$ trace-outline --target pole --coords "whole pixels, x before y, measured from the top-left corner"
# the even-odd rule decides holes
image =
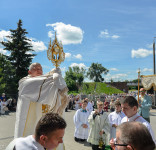
[[[138,74],[138,105],[139,103],[139,87],[140,89],[139,85],[140,79],[139,81],[140,77],[140,69],[139,67]]]
[[[155,74],[156,72],[155,72],[155,39],[154,39],[154,41],[153,41],[153,73]],[[155,37],[154,37],[155,38]]]
[[[153,44],[153,74],[155,75],[156,74],[155,65],[155,39],[156,37],[154,37]],[[154,106],[156,106],[156,90],[155,92],[154,88],[153,86],[154,94]]]

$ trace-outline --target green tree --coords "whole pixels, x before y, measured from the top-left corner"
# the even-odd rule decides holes
[[[100,64],[96,63],[92,63],[88,70],[87,75],[87,76],[89,79],[94,81],[95,82],[103,82],[104,80],[104,78],[102,76],[104,73],[105,75],[110,71],[108,70]]]
[[[18,24],[17,22],[17,29],[15,30],[10,29],[11,35],[7,37],[10,38],[8,39],[10,40],[1,42],[1,43],[4,47],[4,50],[6,50],[10,51],[10,56],[9,54],[8,59],[11,63],[11,64],[15,70],[13,79],[14,79],[16,89],[17,90],[13,92],[17,92],[18,82],[20,79],[27,75],[28,68],[32,61],[34,55],[36,54],[32,54],[29,52],[33,52],[32,45],[31,46],[30,41],[26,36],[26,34],[28,34],[28,32],[26,32],[26,29],[23,29],[22,26],[22,20],[19,20]]]
[[[15,70],[14,69],[10,62],[10,61],[7,60],[7,56],[6,56],[2,54],[0,54],[0,84],[1,82],[0,87],[0,93],[7,93],[8,97],[10,95],[16,97],[16,93],[13,92],[16,90],[15,87],[16,83],[15,85],[14,78],[13,80]]]
[[[80,68],[76,66],[77,67],[70,67],[68,68],[69,70],[65,72],[65,80],[70,91],[78,91],[78,90],[82,84],[84,79],[85,73],[85,69],[81,68],[80,70]]]

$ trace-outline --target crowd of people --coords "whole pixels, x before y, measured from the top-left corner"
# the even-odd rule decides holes
[[[141,150],[145,150],[149,148],[148,150],[154,150],[156,142],[154,133],[150,124],[150,120],[149,113],[151,107],[152,101],[151,103],[151,98],[145,94],[145,89],[141,88],[140,91],[141,94],[138,101],[137,102],[137,97],[133,96],[128,96],[116,97],[116,99],[111,99],[109,105],[104,102],[103,102],[98,99],[94,108],[91,102],[88,98],[86,98],[80,101],[80,97],[77,97],[76,99],[75,108],[76,112],[73,119],[74,120],[75,128],[74,138],[76,142],[82,142],[86,141],[91,144],[92,148],[92,150],[100,150],[100,149],[104,150],[106,145],[110,144],[112,148],[120,150],[128,150],[130,146],[132,149]],[[133,133],[128,132],[129,134],[125,134],[126,135],[130,137],[129,139],[130,143],[124,142],[125,138],[122,142],[124,143],[120,144],[119,144],[117,140],[116,141],[118,134],[117,130],[118,131],[124,128],[126,133],[128,125],[121,125],[126,122],[126,123],[131,122],[138,122],[142,124],[143,124],[144,128],[147,128],[146,133],[141,132],[139,133],[143,135],[137,135],[137,133],[134,127],[134,131],[135,135],[133,135]],[[147,135],[147,131],[149,132],[148,137],[150,134],[150,140],[146,139],[147,138],[142,139],[144,135],[143,134]],[[139,148],[139,140],[143,141],[142,145],[144,145],[142,149],[137,148],[138,146]],[[134,140],[130,140],[132,135],[132,137],[136,136],[135,139],[138,142],[134,142]],[[138,124],[138,128],[143,128],[142,125]],[[106,113],[108,112],[108,106],[110,110],[110,113]],[[149,143],[152,145],[147,145]],[[125,133],[122,131],[123,134]],[[132,129],[129,130],[132,131]]]
[[[140,91],[141,95],[139,97],[134,93],[131,95],[105,95],[105,100],[101,101],[98,98],[97,101],[90,101],[89,98],[80,99],[80,96],[69,96],[69,104],[67,108],[68,97],[67,93],[68,89],[66,83],[62,77],[60,69],[56,68],[43,76],[42,66],[38,63],[34,63],[29,67],[28,75],[19,81],[19,93],[16,116],[14,139],[5,150],[25,150],[29,149],[44,150],[51,150],[55,148],[58,150],[64,150],[63,139],[65,129],[67,125],[63,117],[63,110],[72,109],[76,110],[73,120],[75,125],[75,129],[74,138],[76,142],[82,142],[86,141],[91,144],[93,150],[104,150],[107,145],[110,145],[112,149],[117,150],[154,150],[156,142],[153,130],[150,124],[150,118],[149,113],[152,103],[151,98],[145,94],[145,89],[141,88]],[[1,110],[3,106],[9,108],[8,105],[2,105],[6,100],[5,94],[2,94]],[[110,113],[106,112],[110,109]]]
[[[10,99],[12,98],[8,99],[7,98],[5,94],[6,93],[2,93],[2,96],[0,98],[0,114],[3,115],[8,114],[9,111],[16,111],[16,107],[17,103],[16,104],[16,99]]]

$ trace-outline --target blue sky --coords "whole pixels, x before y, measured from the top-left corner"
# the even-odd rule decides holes
[[[142,75],[148,75],[153,74],[153,55],[152,45],[154,37],[156,37],[156,0],[86,0],[14,0],[0,0],[0,41],[6,40],[5,36],[10,34],[9,29],[16,29],[18,20],[22,18],[24,28],[30,33],[26,36],[31,39],[31,43],[37,55],[33,60],[33,62],[39,62],[43,67],[44,73],[49,71],[54,67],[47,57],[47,50],[50,36],[53,40],[55,31],[57,32],[57,36],[60,41],[62,41],[66,58],[64,62],[60,65],[63,75],[69,66],[77,66],[87,68],[91,66],[92,63],[99,63],[109,70],[109,73],[105,77],[105,81],[110,81],[111,77],[115,81],[131,80],[137,78],[137,71],[139,67]],[[0,45],[0,52],[4,54],[9,55],[8,51],[4,51],[2,45]]]

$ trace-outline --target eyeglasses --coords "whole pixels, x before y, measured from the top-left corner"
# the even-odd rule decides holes
[[[116,144],[116,143],[113,145],[118,146],[127,146],[129,144]]]
[[[128,146],[130,144],[118,144],[116,141],[114,145],[115,147],[118,146]],[[132,149],[133,150],[135,149],[130,145]]]

